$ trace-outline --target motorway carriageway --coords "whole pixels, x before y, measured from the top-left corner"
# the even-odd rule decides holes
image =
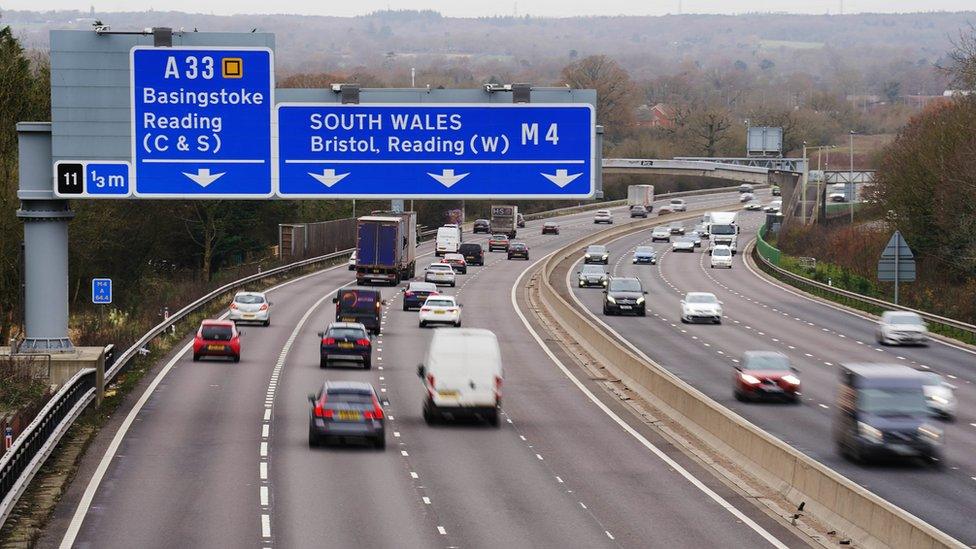
[[[647,291],[647,317],[603,317],[601,290],[572,287],[572,292],[587,309],[637,349],[708,396],[801,451],[969,545],[976,544],[976,410],[973,405],[976,400],[976,352],[934,341],[927,347],[886,347],[876,344],[874,322],[785,289],[757,276],[746,267],[742,253],[735,256],[733,269],[710,269],[706,242],[692,254],[670,252],[670,243],[650,243],[650,229],[610,241],[610,271],[619,276],[639,276]],[[835,450],[831,428],[839,382],[838,365],[844,362],[893,363],[939,373],[957,387],[958,417],[955,422],[931,421],[945,430],[946,451],[944,472],[918,464],[861,466],[842,459]],[[736,402],[732,392],[733,368],[746,350],[775,350],[786,353],[800,372],[803,405]],[[681,324],[679,302],[687,291],[713,292],[723,304],[723,325]],[[765,214],[742,211],[739,217],[744,229],[740,237],[740,252],[753,237]],[[632,251],[637,245],[652,245],[658,250],[659,265],[632,265]],[[579,267],[578,262],[568,273],[572,278]]]
[[[242,362],[192,361],[185,349],[145,378],[152,394],[136,391],[112,423],[97,437],[38,546],[55,547],[64,541],[78,547],[517,547],[682,546],[801,547],[807,543],[662,438],[573,364],[565,373],[538,344],[513,306],[513,285],[522,273],[546,254],[595,230],[591,212],[560,217],[562,235],[541,237],[539,220],[519,232],[531,248],[532,261],[506,261],[504,253],[486,253],[486,267],[470,267],[455,289],[443,288],[464,304],[463,326],[492,329],[501,341],[505,370],[502,425],[498,430],[479,422],[427,426],[420,415],[424,390],[415,372],[434,329],[418,329],[416,312],[402,312],[399,288],[381,287],[388,302],[382,335],[374,338],[374,369],[318,368],[318,333],[334,318],[331,296],[354,279],[343,266],[288,282],[271,291],[273,315],[271,327],[244,327]],[[370,381],[378,392],[387,412],[387,447],[384,452],[357,446],[310,449],[307,444],[308,394],[316,391],[325,379]],[[735,202],[736,193],[688,198],[689,208]],[[432,260],[429,243],[420,248],[422,267]],[[466,235],[467,241],[486,242],[485,235]],[[617,209],[617,222],[630,221]]]

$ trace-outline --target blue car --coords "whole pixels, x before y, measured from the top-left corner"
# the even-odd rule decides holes
[[[657,257],[656,256],[656,252],[653,247],[647,246],[640,246],[635,249],[633,257],[633,264],[656,264]]]
[[[403,289],[403,310],[420,309],[428,297],[432,295],[439,295],[436,284],[425,282],[410,282],[407,287]]]

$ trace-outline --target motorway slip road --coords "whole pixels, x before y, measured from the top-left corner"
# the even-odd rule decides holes
[[[927,347],[880,347],[875,341],[875,322],[800,295],[761,278],[746,267],[742,253],[735,256],[733,269],[710,269],[708,253],[672,253],[668,243],[651,244],[649,230],[626,236],[608,244],[611,270],[618,276],[639,276],[647,289],[648,316],[644,318],[603,316],[600,290],[572,288],[586,308],[646,355],[704,393],[780,439],[967,544],[976,544],[976,521],[972,521],[976,507],[976,391],[976,354],[967,349],[934,341]],[[939,373],[958,388],[956,394],[960,405],[955,423],[932,420],[945,430],[946,448],[945,471],[923,466],[887,464],[862,466],[844,460],[837,453],[830,433],[838,385],[838,365],[844,362],[895,363]],[[733,367],[745,350],[776,350],[787,354],[800,371],[803,395],[803,405],[736,402],[732,392]],[[687,291],[711,291],[722,301],[725,317],[722,325],[681,324],[679,302]],[[659,252],[658,266],[631,264],[632,249],[639,245],[653,245]],[[760,213],[741,212],[740,219],[744,227],[740,247],[752,239],[764,215]]]
[[[98,436],[39,546],[58,547],[66,530],[76,547],[257,547],[362,546],[379,547],[478,546],[551,547],[582,546],[803,546],[805,542],[658,436],[574,366],[568,378],[527,331],[512,305],[512,286],[536,259],[594,230],[591,213],[561,217],[562,235],[541,237],[539,221],[519,231],[531,249],[532,261],[507,261],[503,253],[486,253],[486,267],[471,267],[451,292],[464,304],[464,326],[493,329],[502,344],[505,373],[502,426],[497,430],[479,422],[426,426],[421,416],[423,389],[415,373],[433,329],[418,329],[415,312],[401,312],[398,288],[381,288],[388,303],[383,334],[374,338],[374,369],[318,368],[318,332],[333,319],[331,294],[353,280],[345,268],[324,271],[273,290],[273,322],[269,328],[245,327],[242,362],[192,362],[187,354],[173,354],[165,378],[152,371],[143,385],[155,384],[152,394],[135,393],[128,401],[142,406],[124,411]],[[307,444],[308,395],[326,378],[370,381],[381,396],[388,417],[386,451],[357,446],[310,449]],[[689,198],[689,205],[728,203],[735,195]],[[421,266],[431,261],[429,244],[421,248]],[[485,237],[466,235],[468,241],[485,242]]]

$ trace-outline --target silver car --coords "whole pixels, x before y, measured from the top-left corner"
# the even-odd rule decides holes
[[[270,309],[271,303],[263,292],[239,292],[235,296],[229,308],[229,312],[228,319],[236,323],[245,322],[251,322],[260,323],[265,326],[270,326],[271,314]]]
[[[687,211],[687,207],[686,202],[682,199],[670,199],[670,205],[671,209],[676,212],[681,210],[682,212]]]
[[[651,241],[655,242],[659,240],[670,241],[671,231],[667,226],[660,226],[653,229],[651,237]]]
[[[955,418],[957,402],[954,394],[955,386],[948,383],[939,374],[932,372],[925,372],[926,379],[923,386],[923,390],[928,408],[937,415],[951,422]]]
[[[882,315],[877,331],[877,342],[883,345],[900,345],[913,344],[926,345],[929,339],[927,327],[923,319],[916,313],[905,311],[886,311]]]
[[[683,236],[679,238],[672,241],[672,252],[688,252],[693,253],[695,249],[695,243],[693,238],[689,236]]]

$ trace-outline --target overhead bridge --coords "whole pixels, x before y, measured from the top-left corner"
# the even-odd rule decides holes
[[[653,174],[708,177],[744,183],[759,184],[767,184],[770,167],[723,162],[718,159],[709,160],[675,159],[668,160],[652,159],[623,159],[611,158],[602,160],[603,174],[638,174],[642,175]]]

